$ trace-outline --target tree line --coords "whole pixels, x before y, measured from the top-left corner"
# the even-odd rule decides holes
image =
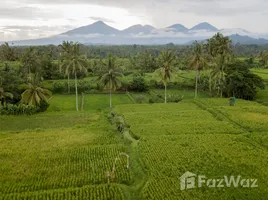
[[[219,33],[204,42],[196,42],[190,46],[178,46],[171,44],[164,46],[126,46],[88,47],[84,45],[72,42],[64,41],[60,46],[28,47],[13,47],[6,43],[1,48],[2,67],[0,67],[0,98],[3,107],[7,108],[7,101],[16,96],[20,103],[37,107],[46,103],[51,96],[51,92],[41,87],[40,83],[44,80],[62,79],[66,77],[68,80],[68,93],[70,90],[70,79],[74,78],[75,83],[76,105],[78,111],[78,94],[77,79],[90,75],[99,77],[97,80],[103,87],[108,89],[110,94],[110,107],[112,107],[112,91],[117,90],[122,84],[119,77],[130,74],[135,73],[142,79],[144,73],[153,73],[162,83],[165,89],[165,95],[164,102],[167,103],[167,92],[168,86],[174,75],[178,74],[182,70],[196,70],[195,83],[195,99],[198,95],[198,89],[201,88],[212,96],[226,97],[231,96],[252,100],[255,96],[258,88],[265,88],[262,79],[256,75],[250,72],[249,67],[255,67],[254,59],[258,59],[258,64],[262,67],[266,67],[268,63],[268,51],[263,50],[259,53],[257,58],[250,57],[243,61],[237,59],[234,53],[235,48],[229,38]],[[200,75],[201,70],[206,70],[210,72],[205,75]],[[99,50],[107,47],[107,51]],[[24,82],[24,88],[19,88]],[[91,53],[90,48],[95,50]],[[135,54],[131,54],[132,50]]]

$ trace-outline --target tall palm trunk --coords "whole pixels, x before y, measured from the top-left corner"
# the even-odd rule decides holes
[[[198,90],[198,79],[199,75],[199,71],[197,68],[196,73],[196,79],[195,92],[195,98],[197,98]]]
[[[165,105],[167,102],[167,84],[165,84]]]
[[[223,95],[223,70],[221,73],[220,79],[221,78],[220,93],[221,91],[220,95],[222,99]]]
[[[78,102],[78,91],[77,84],[77,80],[76,71],[75,73],[75,83],[76,97],[76,110],[79,111]]]
[[[209,78],[209,86],[210,96],[212,96],[212,78],[210,73]]]
[[[70,93],[70,74],[68,72],[68,93]]]
[[[112,90],[110,86],[110,108],[112,108]]]

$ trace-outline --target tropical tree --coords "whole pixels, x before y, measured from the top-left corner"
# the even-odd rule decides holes
[[[60,45],[59,46],[61,50],[60,57],[59,56],[59,61],[62,62],[70,57],[72,53],[73,45],[74,45],[73,42],[66,41],[62,41],[64,42]],[[68,79],[68,93],[70,93],[70,75],[69,71],[67,75]],[[61,70],[61,65],[60,68]]]
[[[263,64],[266,65],[268,64],[268,52],[266,51],[261,51],[260,55],[259,56],[260,59]]]
[[[158,65],[161,67],[155,71],[156,75],[160,78],[163,83],[165,87],[165,103],[167,103],[167,85],[168,83],[171,79],[174,71],[174,67],[176,59],[176,55],[171,51],[163,51],[158,58]]]
[[[115,64],[116,58],[111,55],[109,55],[106,63],[105,64],[107,68],[107,72],[103,74],[103,75],[99,77],[99,81],[105,88],[109,89],[110,93],[110,108],[112,108],[112,90],[114,90],[114,91],[120,87],[121,83],[119,79],[118,78],[119,76],[123,76],[117,69]]]
[[[64,60],[62,66],[61,64],[61,69],[64,69],[66,75],[71,74],[73,74],[75,78],[75,82],[76,100],[76,108],[77,112],[79,110],[78,103],[78,97],[77,78],[77,73],[80,72],[86,73],[87,71],[87,63],[88,65],[86,58],[82,57],[80,51],[80,45],[77,43],[76,43],[72,45],[71,51],[69,57],[66,57]]]
[[[1,55],[4,61],[15,61],[17,58],[15,51],[15,48],[8,46],[10,45],[6,42],[2,45],[1,46]]]
[[[216,67],[212,70],[213,78],[217,80],[218,86],[218,93],[220,93],[221,98],[223,94],[224,80],[225,76],[224,75],[224,71],[226,66],[230,61],[232,59],[233,53],[232,54],[231,40],[227,37],[226,37],[219,33],[215,34],[212,38],[208,40],[207,49],[208,53],[212,56]]]
[[[195,98],[197,98],[198,90],[198,83],[200,70],[204,69],[207,64],[203,54],[203,49],[202,44],[195,41],[194,46],[193,55],[190,62],[190,68],[196,70],[196,76],[195,93]]]
[[[32,47],[28,47],[24,52],[21,60],[22,64],[22,69],[24,73],[27,76],[32,73],[39,73],[40,62],[39,56],[38,56],[36,48]]]
[[[13,94],[8,92],[5,92],[4,88],[1,87],[0,90],[0,97],[1,105],[4,107],[5,104],[7,99],[13,99]]]
[[[40,77],[37,75],[39,74],[30,74],[32,75],[28,76],[28,84],[27,88],[21,95],[21,103],[29,105],[37,106],[36,107],[40,105],[41,101],[43,101],[47,102],[50,97],[51,97],[52,93],[48,90],[41,87],[40,86]]]

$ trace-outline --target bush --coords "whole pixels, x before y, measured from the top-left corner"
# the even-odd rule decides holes
[[[154,100],[150,98],[149,100],[149,104],[153,104],[154,102]]]
[[[149,87],[147,83],[145,81],[144,77],[140,76],[136,77],[134,77],[130,84],[129,89],[129,90],[139,92],[143,92],[148,91]]]
[[[0,108],[0,114],[3,115],[31,115],[36,113],[39,112],[39,107],[36,107],[32,105],[28,105],[22,104],[16,105],[10,104],[6,107],[4,107]]]
[[[54,82],[53,85],[53,93],[67,93],[68,91],[68,82],[64,81],[60,81],[62,82]],[[90,91],[91,87],[90,88],[90,83],[89,81],[79,80],[78,79],[77,85],[78,91],[79,93],[83,92],[87,92]],[[71,81],[73,82],[70,82],[70,92],[75,92],[75,82]]]
[[[167,98],[167,101],[170,102],[177,103],[183,100],[184,96],[183,96],[176,94],[169,94]]]
[[[139,103],[144,103],[146,100],[144,96],[142,95],[140,95],[136,97],[136,102]]]
[[[0,115],[32,115],[37,113],[46,111],[49,106],[49,104],[47,102],[43,101],[41,101],[40,106],[37,107],[32,105],[18,104],[19,105],[12,104],[8,104],[7,107],[1,107],[0,110]]]
[[[42,100],[40,103],[39,108],[39,112],[44,112],[48,109],[49,105],[46,101]]]
[[[53,93],[62,93],[66,91],[67,89],[66,88],[66,84],[65,84],[62,82],[54,82],[53,85],[53,91],[52,89]]]

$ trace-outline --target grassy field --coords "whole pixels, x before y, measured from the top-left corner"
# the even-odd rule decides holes
[[[0,138],[0,199],[111,199],[125,199],[120,184],[131,184],[133,177],[132,172],[127,166],[127,160],[119,156],[121,152],[129,154],[129,148],[123,138],[108,121],[105,115],[101,112],[96,112],[96,110],[106,106],[95,108],[93,106],[101,105],[96,102],[104,96],[94,96],[95,100],[95,104],[87,107],[86,111],[82,112],[73,112],[71,103],[59,104],[58,101],[62,102],[71,101],[74,95],[69,96],[54,96],[50,103],[52,105],[49,112],[32,116],[1,116],[0,123],[1,127]],[[114,165],[116,168],[115,176],[108,185],[107,171],[111,172]],[[54,112],[52,108],[60,108],[60,112]],[[123,102],[125,98],[117,97]],[[127,104],[128,99],[125,99]]]
[[[169,104],[139,105],[131,106],[127,105],[117,106],[117,112],[122,114],[130,128],[130,132],[135,138],[139,138],[138,149],[146,174],[146,179],[145,187],[141,190],[142,199],[243,199],[268,199],[267,183],[266,179],[268,170],[266,163],[268,160],[267,148],[268,142],[267,132],[268,108],[255,103],[238,100],[236,107],[229,107],[227,99],[203,99],[198,101],[186,100],[178,104]],[[224,188],[226,189],[204,187],[190,190],[182,191],[179,189],[180,183],[180,176],[187,171],[204,176],[215,178],[219,178],[224,176],[239,175],[246,177],[257,178],[259,182],[258,188],[242,188],[241,186],[237,188]]]
[[[109,107],[109,104],[110,98],[109,94],[101,93],[103,94],[85,94],[84,101],[84,111],[100,111],[104,109]],[[75,96],[73,95],[53,95],[49,102],[51,105],[48,110],[49,111],[63,111],[61,110],[67,111],[71,111],[75,110]],[[112,94],[112,102],[114,105],[123,104],[128,104],[132,103],[132,102],[127,95],[123,94]],[[79,97],[79,103],[81,109],[81,94]]]
[[[113,94],[113,100],[116,113],[122,116],[130,128],[125,130],[123,134],[117,132],[115,126],[110,124],[106,115],[109,111],[109,94],[86,94],[84,111],[75,112],[75,95],[54,95],[50,101],[51,105],[46,113],[30,116],[0,116],[0,199],[50,199],[54,200],[69,199],[112,200],[152,200],[209,199],[213,200],[246,199],[254,199],[263,200],[268,198],[268,186],[266,178],[268,174],[268,135],[268,108],[257,103],[245,101],[239,99],[236,106],[232,107],[228,106],[228,99],[212,99],[202,98],[198,100],[186,99],[176,104],[132,104],[131,98],[126,94]],[[180,189],[180,176],[187,171],[200,175],[204,175],[209,178],[220,178],[224,176],[240,175],[244,178],[258,179],[258,188],[253,188],[232,187],[228,188],[210,188],[206,186],[184,191]],[[187,98],[191,98],[192,93],[184,93]],[[115,166],[114,177],[112,171]],[[106,176],[109,170],[110,177]],[[125,155],[129,156],[129,161]]]

